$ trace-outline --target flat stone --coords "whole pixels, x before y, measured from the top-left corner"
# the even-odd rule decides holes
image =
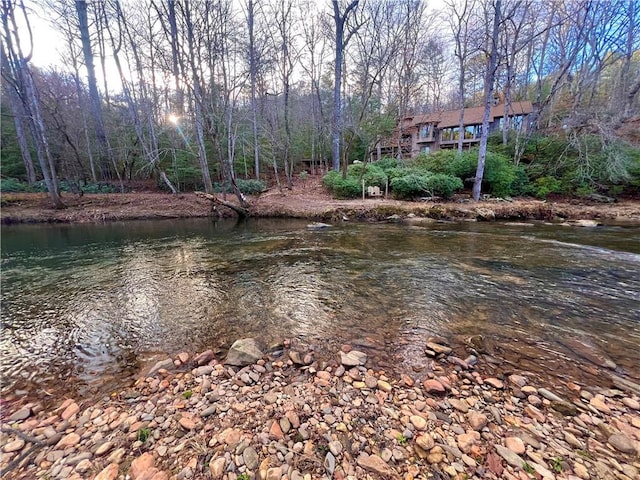
[[[356,350],[352,350],[347,353],[340,351],[341,360],[341,364],[348,367],[359,366],[365,365],[368,357],[366,353]]]
[[[578,414],[576,406],[568,402],[564,401],[552,401],[550,405],[552,409],[557,411],[565,416],[574,416]]]
[[[261,346],[257,340],[252,338],[238,339],[233,343],[229,351],[225,360],[225,364],[229,365],[242,367],[256,363],[259,360],[264,356]]]
[[[244,450],[242,454],[243,458],[245,464],[249,470],[254,470],[258,467],[259,463],[259,458],[257,453],[255,449],[250,446]]]
[[[575,448],[580,449],[585,449],[585,447],[584,443],[579,440],[575,437],[575,435],[570,432],[566,431],[563,432],[563,433],[565,441],[570,445]]]
[[[267,470],[265,480],[281,480],[282,476],[282,467],[272,467]]]
[[[626,397],[622,399],[622,403],[629,408],[635,410],[640,410],[640,402],[637,400],[632,398]]]
[[[114,480],[118,477],[119,469],[119,465],[116,463],[111,463],[106,467],[96,476],[94,480]]]
[[[184,416],[180,418],[179,422],[180,426],[186,430],[194,430],[197,426],[196,422],[192,419],[186,416]]]
[[[544,422],[545,418],[544,414],[534,406],[532,405],[527,405],[524,409],[524,413],[527,415],[531,418],[539,421],[540,422]]]
[[[392,386],[387,382],[382,380],[378,380],[377,383],[377,387],[381,390],[385,392],[390,393],[392,390]]]
[[[423,382],[423,386],[427,393],[444,393],[446,390],[444,386],[438,380],[432,379],[427,379]]]
[[[554,393],[544,388],[539,388],[537,391],[538,394],[543,397],[550,401],[563,402],[565,401]]]
[[[623,453],[631,454],[635,454],[636,450],[635,446],[633,442],[630,438],[623,434],[614,434],[608,437],[607,442],[611,445],[617,450]]]
[[[129,470],[129,474],[133,480],[135,480],[142,476],[143,474],[154,467],[155,460],[152,454],[147,452],[140,456],[135,459],[132,463]]]
[[[185,352],[182,352],[177,355],[177,359],[179,360],[181,364],[185,364],[188,362],[189,358],[189,353]]]
[[[505,440],[505,445],[508,449],[517,454],[523,454],[525,451],[525,445],[523,441],[518,437],[507,437]]]
[[[31,416],[31,408],[27,407],[23,407],[17,411],[12,414],[8,419],[9,424],[10,423],[25,420]]]
[[[214,367],[210,365],[205,365],[194,369],[192,372],[194,376],[194,377],[198,377],[206,375],[208,375],[214,371]]]
[[[396,472],[385,462],[379,456],[375,455],[369,455],[363,452],[357,457],[357,464],[366,470],[380,475],[392,478],[396,478]]]
[[[484,379],[484,382],[492,386],[497,389],[503,389],[504,387],[504,383],[500,380],[496,378],[486,378],[488,379]]]
[[[469,405],[466,401],[453,398],[452,397],[449,401],[449,402],[455,409],[464,413],[467,413],[469,409]]]
[[[527,385],[527,379],[523,376],[515,374],[513,374],[509,376],[509,381],[513,384],[521,388]]]
[[[81,437],[76,433],[72,432],[63,437],[57,444],[55,448],[58,449],[63,450],[67,448],[74,447],[79,443]]]
[[[168,359],[161,360],[156,363],[150,370],[148,374],[148,376],[154,376],[159,370],[164,369],[168,369],[166,370],[173,368],[174,364],[172,359],[168,358]]]
[[[573,466],[573,470],[576,475],[580,478],[584,480],[589,480],[590,476],[588,470],[583,464],[575,462]]]
[[[449,354],[453,351],[450,347],[433,342],[429,341],[426,343],[426,347],[430,350],[431,350],[437,354],[442,354],[447,355]]]
[[[495,447],[498,454],[510,465],[515,468],[521,468],[525,461],[517,454],[511,450],[501,445],[496,444]]]
[[[215,353],[211,350],[207,350],[195,356],[193,360],[196,365],[201,366],[207,364],[212,361],[215,357]]]
[[[458,447],[462,452],[466,454],[470,453],[472,447],[476,442],[479,438],[478,432],[471,432],[467,433],[464,433],[457,436],[457,443]]]
[[[77,403],[73,402],[65,409],[61,415],[62,420],[68,420],[72,417],[77,413],[78,413],[80,409]]]
[[[6,443],[2,449],[5,453],[9,453],[18,451],[22,449],[25,445],[26,444],[24,440],[19,438],[15,440],[7,443]]]
[[[603,413],[611,413],[611,409],[610,408],[606,403],[605,397],[603,395],[599,394],[593,397],[588,403],[599,411]]]
[[[324,460],[323,465],[330,477],[332,477],[335,470],[336,464],[336,459],[334,455],[330,452],[327,452],[327,453]]]
[[[109,441],[103,443],[96,449],[95,454],[98,456],[105,454],[113,448],[113,443]]]
[[[84,473],[90,470],[93,466],[92,462],[88,459],[84,459],[77,463],[75,470],[80,473]]]

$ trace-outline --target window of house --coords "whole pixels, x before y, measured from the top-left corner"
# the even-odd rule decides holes
[[[430,147],[428,146],[423,146],[420,148],[420,152],[425,154],[429,154],[430,152]]]
[[[430,125],[428,125],[424,124],[426,125],[421,125],[420,132],[420,137],[421,139],[425,139],[430,137]]]
[[[457,127],[454,127],[450,128],[446,128],[442,129],[441,138],[442,141],[453,141],[458,139],[459,137],[459,128]]]

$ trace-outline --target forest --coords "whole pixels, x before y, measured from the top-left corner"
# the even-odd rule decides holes
[[[507,121],[501,131],[490,135],[485,127],[479,149],[441,152],[411,160],[387,159],[377,170],[420,183],[419,167],[442,176],[434,182],[447,183],[451,176],[472,182],[476,200],[483,180],[495,195],[637,195],[640,189],[640,3],[636,0],[439,0],[217,0],[197,1],[171,0],[118,1],[1,0],[2,69],[1,162],[2,191],[47,191],[53,204],[61,207],[60,191],[92,193],[130,191],[151,186],[173,192],[198,190],[234,192],[240,200],[267,187],[291,188],[296,177],[313,172],[329,173],[324,182],[336,193],[349,196],[348,176],[363,175],[379,144],[392,138],[399,121],[409,115],[488,105],[497,95],[506,103],[528,99],[534,106],[526,133],[510,129]],[[59,62],[46,66],[32,63],[34,43],[46,41],[33,30],[34,17],[46,18],[64,39]],[[364,167],[349,166],[355,161],[366,163]]]

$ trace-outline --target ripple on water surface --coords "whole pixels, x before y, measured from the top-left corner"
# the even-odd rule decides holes
[[[2,383],[5,390],[53,385],[63,378],[78,386],[96,384],[106,377],[124,377],[143,355],[226,347],[239,337],[255,336],[270,344],[289,336],[316,349],[319,356],[331,357],[342,343],[350,342],[368,349],[379,365],[421,366],[426,361],[422,351],[426,337],[436,334],[461,343],[467,336],[481,334],[491,341],[495,355],[521,367],[543,369],[578,359],[563,337],[573,338],[612,358],[618,365],[618,373],[639,381],[636,353],[640,347],[640,232],[638,228],[571,229],[545,226],[519,227],[496,224],[439,224],[422,228],[382,225],[347,224],[320,231],[309,231],[303,221],[255,221],[238,224],[193,220],[85,227],[4,227],[2,251],[3,282],[1,348]]]

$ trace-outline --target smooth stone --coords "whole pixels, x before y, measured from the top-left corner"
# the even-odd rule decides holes
[[[554,393],[544,388],[539,388],[537,391],[539,395],[545,398],[550,401],[560,402],[564,402],[565,401]]]
[[[492,386],[497,389],[503,389],[504,387],[504,383],[500,380],[496,378],[486,378],[488,379],[484,379],[484,382]]]
[[[225,467],[226,461],[224,457],[220,457],[213,461],[210,461],[209,466],[209,470],[211,475],[214,480],[222,479],[225,471]]]
[[[392,478],[396,478],[396,472],[385,462],[379,456],[375,455],[369,455],[364,452],[361,452],[356,461],[358,465],[367,470],[378,474],[384,476]]]
[[[426,342],[426,347],[430,350],[434,351],[437,354],[442,354],[447,355],[451,353],[452,349],[449,347],[430,341]]]
[[[443,393],[446,391],[444,386],[438,380],[432,379],[428,379],[423,382],[423,386],[427,393]]]
[[[81,438],[77,433],[73,432],[63,437],[57,444],[55,448],[58,449],[64,450],[64,449],[76,446],[79,442]]]
[[[517,454],[511,450],[501,445],[497,444],[496,443],[495,447],[498,454],[510,465],[515,468],[521,468],[525,461]]]
[[[211,350],[207,350],[195,356],[193,360],[196,365],[201,366],[206,364],[212,361],[215,357],[215,353]]]
[[[426,451],[430,450],[434,447],[435,443],[433,438],[429,434],[426,434],[416,437],[416,444],[421,448]]]
[[[509,381],[515,385],[521,388],[527,385],[527,379],[521,375],[513,374],[509,376]]]
[[[264,356],[261,346],[257,340],[253,338],[243,338],[235,341],[230,348],[224,363],[228,365],[243,367],[249,365],[254,364]]]
[[[568,402],[564,401],[552,401],[550,405],[552,409],[557,411],[565,416],[574,416],[578,414],[576,406]]]
[[[622,399],[622,403],[629,408],[635,410],[640,410],[640,402],[632,398],[626,397]]]
[[[635,454],[636,450],[635,446],[633,442],[630,438],[623,434],[614,434],[608,437],[607,442],[611,445],[617,450],[623,453],[631,454]]]
[[[25,445],[26,444],[24,440],[19,438],[4,445],[5,446],[1,449],[6,453],[10,453],[18,451],[22,449]]]
[[[329,476],[333,476],[334,471],[335,471],[336,464],[336,460],[335,456],[330,452],[327,452],[327,453],[324,460],[323,465],[329,475]]]
[[[487,425],[488,421],[487,416],[483,414],[476,411],[471,411],[468,416],[468,421],[470,425],[474,430],[479,431]]]
[[[106,467],[96,476],[94,480],[115,480],[119,473],[119,464],[115,463],[111,463]]]
[[[62,420],[68,420],[72,417],[77,413],[78,413],[80,409],[77,403],[73,402],[65,409],[61,415]]]
[[[427,426],[427,421],[422,417],[418,415],[411,415],[410,420],[414,427],[418,430],[426,430]]]
[[[31,416],[31,408],[27,407],[23,407],[17,411],[12,414],[8,419],[8,423],[15,422],[25,420]]]
[[[210,365],[205,365],[197,368],[192,371],[192,374],[196,377],[200,377],[206,375],[208,375],[214,371],[214,367]]]
[[[448,400],[450,401],[449,402],[455,409],[464,413],[467,413],[469,409],[469,405],[466,401],[453,398]]]
[[[525,445],[523,441],[518,437],[507,437],[505,440],[505,445],[508,449],[517,454],[523,454],[525,451]]]
[[[356,350],[352,350],[347,353],[340,351],[341,360],[341,364],[348,367],[358,366],[362,366],[366,364],[368,357],[366,353]]]
[[[155,460],[152,454],[147,452],[133,460],[129,469],[129,474],[132,479],[135,480],[142,476],[146,472],[150,470],[154,467]]]
[[[173,368],[174,364],[172,359],[168,358],[168,359],[161,360],[156,363],[150,370],[148,374],[149,378],[155,375],[158,371],[162,369],[166,369],[168,370],[172,368]]]
[[[242,455],[244,462],[248,469],[254,470],[258,467],[259,463],[259,459],[258,455],[256,451],[253,447],[248,447],[243,451]]]
[[[95,452],[96,455],[99,456],[104,454],[111,450],[113,447],[113,443],[109,441],[107,441],[98,446],[98,447]]]

